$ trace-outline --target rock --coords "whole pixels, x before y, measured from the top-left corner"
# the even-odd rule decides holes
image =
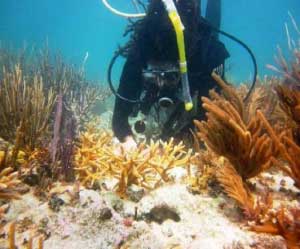
[[[135,185],[131,185],[127,190],[126,193],[129,199],[134,202],[139,202],[143,197],[145,193],[145,190],[142,188]]]
[[[23,181],[30,186],[35,186],[39,184],[39,176],[37,174],[31,173],[33,174],[29,174],[25,176]]]
[[[60,208],[65,202],[60,198],[55,195],[51,196],[51,197],[48,203],[49,208],[55,212],[59,212]]]
[[[20,184],[17,188],[14,189],[19,193],[23,195],[29,192],[30,191],[30,187],[24,184]]]
[[[280,236],[269,236],[265,234],[257,234],[252,244],[250,244],[251,248],[258,249],[262,248],[267,249],[285,249],[287,248],[285,240]]]
[[[150,212],[151,213],[146,214],[146,218],[151,221],[158,222],[156,223],[162,224],[165,220],[170,219],[174,221],[179,222],[180,221],[180,217],[174,209],[165,204],[166,205],[157,206],[151,209]]]
[[[124,208],[124,204],[122,199],[114,193],[110,192],[107,192],[105,196],[105,200],[109,206],[111,206],[116,212],[120,213],[122,212]]]
[[[97,206],[101,206],[103,202],[103,201],[98,192],[93,190],[90,190],[84,189],[79,192],[79,203],[81,207],[87,207],[93,204]]]
[[[111,219],[112,215],[112,213],[110,209],[111,208],[104,208],[100,210],[99,219],[101,221],[103,221]]]

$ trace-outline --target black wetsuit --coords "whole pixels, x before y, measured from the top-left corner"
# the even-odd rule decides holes
[[[130,99],[139,99],[141,93],[143,89],[142,69],[145,69],[150,61],[178,61],[178,54],[175,34],[169,21],[167,16],[162,13],[158,13],[159,5],[157,10],[151,10],[157,15],[163,15],[159,18],[153,18],[145,20],[145,24],[141,30],[139,30],[131,50],[130,50],[122,72],[118,93],[123,96]],[[223,64],[225,60],[229,55],[224,45],[218,39],[215,32],[214,33],[204,19],[200,17],[197,22],[190,26],[184,23],[184,18],[182,18],[185,26],[185,41],[188,69],[188,75],[191,93],[198,91],[199,96],[207,96],[210,89],[217,87],[210,75],[213,69]],[[115,136],[122,141],[126,136],[131,135],[131,129],[128,122],[128,118],[133,110],[134,104],[125,101],[118,98],[116,99],[113,116],[112,125]]]

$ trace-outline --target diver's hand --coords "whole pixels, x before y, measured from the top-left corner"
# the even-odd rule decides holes
[[[127,136],[124,141],[126,142],[122,143],[122,146],[125,152],[133,151],[133,150],[137,149],[137,144],[133,137],[131,136]]]
[[[117,155],[121,155],[121,154],[133,151],[136,149],[137,149],[137,144],[136,142],[132,136],[126,136],[123,143],[118,142],[115,147],[114,152]]]

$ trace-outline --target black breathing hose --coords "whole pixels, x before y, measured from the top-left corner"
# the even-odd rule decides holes
[[[245,49],[246,49],[250,56],[253,63],[254,69],[254,73],[251,86],[245,98],[244,97],[244,102],[247,101],[247,100],[251,94],[255,86],[257,77],[257,73],[258,69],[257,68],[257,64],[256,59],[253,53],[249,47],[243,42],[237,38],[225,32],[214,27],[210,25],[209,25],[212,29],[225,36],[233,40],[239,44]]]
[[[254,69],[254,74],[251,86],[245,98],[244,99],[244,103],[248,99],[252,92],[254,88],[256,83],[257,73],[257,63],[254,55],[250,48],[243,42],[237,38],[223,31],[216,28],[209,24],[210,23],[205,22],[205,24],[215,31],[231,39],[239,44],[245,49],[246,49],[250,56],[253,63]],[[116,60],[122,53],[122,49],[119,49],[114,55],[110,62],[108,69],[107,78],[109,86],[113,94],[117,97],[125,101],[132,103],[141,103],[142,101],[138,99],[135,100],[129,99],[119,94],[114,88],[111,78],[111,74],[113,66]]]
[[[142,101],[140,100],[132,100],[125,97],[119,94],[115,89],[112,82],[111,75],[112,69],[115,62],[118,57],[122,54],[122,50],[120,48],[114,55],[110,62],[108,69],[107,78],[110,89],[115,96],[125,101],[132,103],[139,103]]]

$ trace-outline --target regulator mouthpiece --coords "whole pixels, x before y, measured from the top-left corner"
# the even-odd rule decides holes
[[[144,121],[142,120],[138,120],[140,121],[136,121],[134,125],[134,128],[137,133],[144,133],[146,129],[146,125]]]
[[[168,108],[174,104],[174,101],[171,99],[167,97],[163,97],[159,99],[158,102],[160,106],[160,107],[167,108]]]

